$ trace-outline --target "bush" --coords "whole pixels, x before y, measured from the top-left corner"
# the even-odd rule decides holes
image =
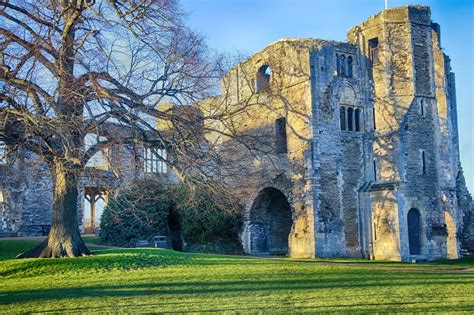
[[[138,240],[147,240],[153,245],[152,237],[156,235],[167,235],[170,245],[175,249],[182,250],[183,238],[188,251],[236,254],[243,253],[239,238],[239,234],[242,224],[242,217],[240,209],[222,190],[219,194],[205,186],[193,189],[185,185],[163,185],[156,180],[147,179],[134,182],[129,191],[124,192],[111,200],[104,212],[101,222],[101,243],[116,246],[133,247]]]
[[[242,248],[240,244],[239,235],[243,221],[241,208],[227,196],[221,196],[221,198],[216,198],[215,191],[210,191],[205,187],[198,187],[195,192],[188,189],[180,188],[179,200],[177,208],[181,225],[183,237],[187,244],[186,250],[198,252],[230,253],[242,253]],[[218,193],[225,194],[225,192],[216,192]]]
[[[152,237],[156,235],[167,235],[167,224],[171,202],[167,195],[167,190],[162,184],[155,180],[151,180],[139,181],[134,182],[129,190],[111,199],[102,216],[100,228],[100,239],[102,244],[126,247],[134,247],[138,240],[147,240],[152,244],[153,240]]]

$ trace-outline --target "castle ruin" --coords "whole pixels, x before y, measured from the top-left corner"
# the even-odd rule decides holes
[[[460,257],[462,250],[472,250],[474,246],[474,224],[472,199],[465,185],[459,157],[455,81],[448,56],[442,52],[440,26],[432,22],[429,7],[410,6],[385,10],[350,30],[346,42],[311,39],[282,39],[270,45],[233,68],[223,80],[222,87],[227,107],[238,106],[244,102],[254,104],[235,114],[236,129],[243,134],[257,133],[263,136],[271,150],[239,158],[242,168],[252,169],[231,180],[246,206],[245,223],[241,236],[244,250],[250,254],[287,254],[292,257],[357,257],[401,261]],[[51,185],[44,166],[30,153],[24,151],[17,162],[0,164],[0,201],[2,213],[0,231],[22,235],[39,234],[50,221]],[[132,155],[120,148],[113,148],[111,160],[126,178],[118,183],[111,172],[98,176],[83,176],[79,203],[84,212],[84,197],[94,200],[119,187],[124,187],[132,179],[157,170],[166,181],[173,177],[158,160],[148,158],[165,152],[149,152],[147,148],[134,148],[140,154]],[[228,157],[246,151],[235,142]],[[201,109],[204,114],[213,107],[204,101]]]

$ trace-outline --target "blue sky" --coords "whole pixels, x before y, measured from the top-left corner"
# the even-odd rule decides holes
[[[281,38],[288,37],[311,37],[324,39],[345,40],[346,32],[352,27],[364,21],[370,16],[384,9],[384,0],[186,0],[181,0],[182,7],[189,15],[189,26],[204,35],[210,48],[221,52],[251,54],[257,52],[267,45]],[[474,51],[474,0],[418,0],[414,1],[396,0],[388,0],[389,7],[401,6],[411,4],[430,5],[432,13],[432,19],[441,25],[441,41],[446,53],[451,57],[453,70],[456,75],[460,146],[461,159],[470,192],[474,193]]]

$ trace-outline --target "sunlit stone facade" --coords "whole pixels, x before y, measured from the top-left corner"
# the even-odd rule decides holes
[[[450,58],[440,49],[440,26],[432,22],[429,7],[409,6],[383,11],[350,30],[347,42],[341,42],[312,39],[283,39],[270,45],[233,68],[223,82],[223,91],[231,105],[253,104],[237,119],[239,132],[264,135],[273,153],[239,159],[253,170],[235,180],[247,205],[246,223],[242,235],[244,249],[251,254],[286,253],[294,257],[361,257],[401,261],[459,257],[461,250],[473,247],[472,199],[466,189],[459,158],[454,74],[450,71]],[[288,237],[288,245],[282,246],[280,239]],[[282,132],[281,121],[286,122]]]

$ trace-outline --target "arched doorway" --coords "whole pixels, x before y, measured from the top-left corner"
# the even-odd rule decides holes
[[[414,208],[409,210],[407,217],[408,229],[409,251],[410,255],[421,255],[421,218],[420,214],[418,210]]]
[[[253,254],[281,254],[286,255],[288,252],[288,239],[292,225],[292,213],[290,205],[285,195],[280,191],[274,188],[266,188],[261,191],[253,202],[250,212],[250,223],[249,227],[250,235],[250,252]]]

